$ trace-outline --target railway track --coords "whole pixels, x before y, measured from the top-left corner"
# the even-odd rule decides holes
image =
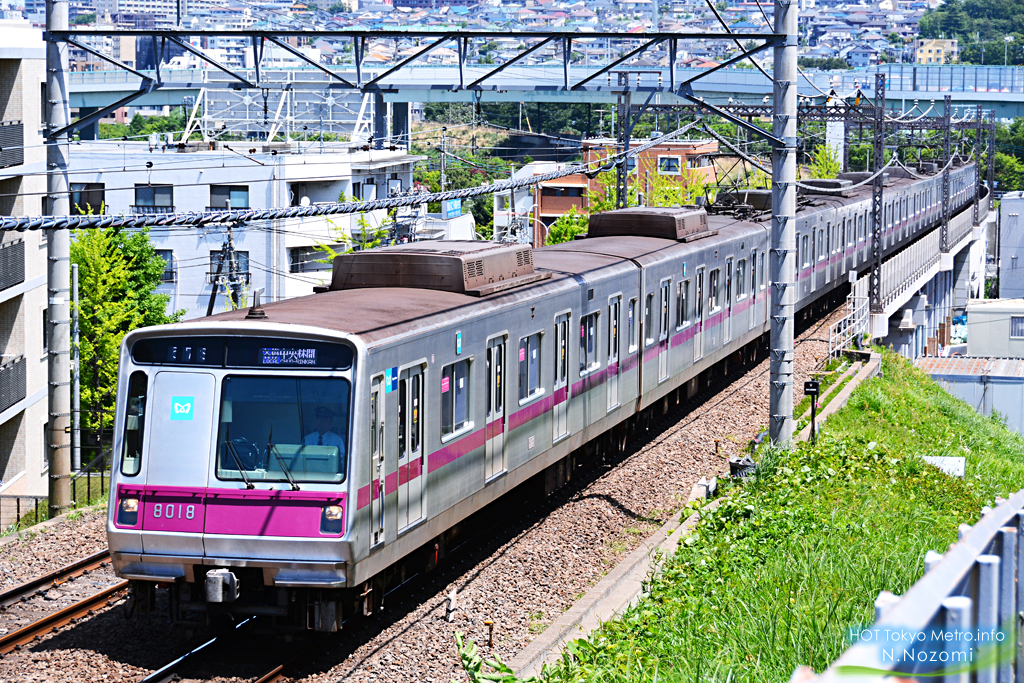
[[[562,532],[540,537],[546,527],[579,533],[579,522],[560,520],[559,508],[567,503],[586,519],[599,519],[604,509],[590,504],[608,498],[645,514],[647,508],[632,493],[642,481],[614,474],[611,482],[603,481],[624,462],[637,458],[637,453],[672,438],[680,430],[690,430],[690,439],[703,439],[692,446],[707,454],[717,449],[711,439],[739,432],[733,421],[757,423],[747,415],[764,392],[749,381],[735,382],[753,368],[735,365],[727,375],[718,375],[696,397],[672,406],[666,414],[657,409],[632,435],[625,453],[609,453],[606,462],[574,471],[571,483],[544,500],[518,501],[520,515],[507,516],[502,525],[483,524],[485,533],[469,533],[459,539],[468,552],[457,559],[458,545],[449,549],[446,566],[424,575],[412,576],[393,589],[385,619],[347,621],[342,638],[314,638],[299,645],[277,642],[262,649],[251,641],[258,629],[247,632],[245,643],[251,659],[232,654],[230,644],[235,639],[222,636],[199,644],[182,641],[175,650],[165,647],[161,659],[147,661],[134,655],[137,650],[110,652],[96,658],[71,660],[66,667],[53,665],[62,654],[50,659],[49,675],[56,671],[98,674],[116,671],[120,677],[153,683],[203,671],[198,679],[219,680],[273,681],[295,676],[321,681],[365,674],[370,666],[376,676],[381,674],[381,653],[395,651],[386,645],[396,637],[393,632],[381,640],[382,632],[393,624],[401,624],[402,663],[400,670],[392,665],[388,673],[398,680],[422,680],[424,675],[447,674],[453,650],[446,644],[454,627],[480,639],[478,624],[482,618],[506,617],[522,611],[519,607],[504,607],[501,580],[509,573],[501,567],[516,552],[515,575],[517,581],[532,557],[520,549],[537,547],[547,558]],[[85,620],[79,638],[96,650],[107,642],[108,631]],[[445,598],[453,587],[458,589],[459,602],[453,626],[443,619]],[[692,427],[706,421],[700,405],[721,403],[724,408],[712,408],[727,424]],[[151,653],[162,644],[167,633],[159,628],[139,647]],[[802,341],[819,342],[821,320],[808,321]],[[557,570],[578,573],[589,566],[575,559]],[[654,471],[663,469],[672,452],[658,450]],[[525,596],[516,595],[515,603],[530,600],[530,605],[545,604],[527,590]],[[654,496],[666,486],[660,482],[655,486],[644,486],[643,498]],[[799,345],[808,370],[819,358]],[[573,541],[572,556],[588,551],[583,542]],[[10,660],[21,672],[32,666],[32,661]],[[537,591],[542,598],[553,590],[550,583]],[[515,641],[500,648],[503,660]],[[190,648],[194,648],[164,667],[152,671]],[[499,635],[512,641],[516,632]],[[252,662],[253,652],[266,655]],[[726,437],[722,449],[734,444]],[[0,593],[1,606],[9,592]],[[46,577],[34,581],[44,586]]]
[[[250,625],[253,619],[246,619],[235,626],[234,630],[229,633],[212,638],[139,681],[139,683],[172,683],[185,677],[183,672],[205,659],[219,659],[226,656],[224,651],[229,650]],[[310,642],[300,644],[282,657],[272,658],[273,663],[267,665],[263,673],[250,679],[251,683],[276,683],[284,678],[287,671],[300,662],[308,660],[314,653],[327,647],[335,640],[335,634],[315,636]],[[251,652],[247,647],[243,656],[251,656]]]
[[[114,602],[128,587],[128,581],[118,582],[60,609],[48,613],[26,625],[0,636],[0,656],[5,655],[52,631],[93,613]],[[5,612],[12,606],[26,602],[54,588],[62,586],[109,564],[109,553],[104,550],[14,587],[0,593],[0,610]]]

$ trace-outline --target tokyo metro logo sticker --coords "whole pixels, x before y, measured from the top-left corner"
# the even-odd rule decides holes
[[[191,421],[193,419],[194,405],[194,397],[188,396],[171,396],[171,405],[170,420],[187,420]]]

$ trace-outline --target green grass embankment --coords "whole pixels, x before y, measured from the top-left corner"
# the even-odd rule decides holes
[[[846,407],[830,418],[816,447],[802,442],[792,452],[761,451],[762,472],[755,480],[734,487],[717,510],[707,514],[653,583],[649,596],[584,641],[573,642],[558,666],[547,670],[551,681],[660,681],[785,682],[799,663],[823,670],[844,651],[847,627],[872,621],[874,600],[883,588],[902,595],[921,575],[925,550],[943,550],[956,539],[957,525],[977,521],[981,506],[1024,487],[1024,441],[997,422],[978,415],[901,358],[885,352],[882,376],[857,387]],[[919,459],[923,455],[961,455],[967,458],[967,480],[951,479]]]

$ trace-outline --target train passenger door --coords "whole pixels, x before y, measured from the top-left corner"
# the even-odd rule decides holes
[[[660,284],[660,322],[659,345],[659,382],[668,379],[669,373],[669,335],[670,313],[671,279],[665,279]]]
[[[608,339],[608,356],[607,407],[609,411],[619,405],[619,395],[618,388],[619,370],[618,366],[619,354],[619,330],[621,307],[621,296],[611,297],[609,304]]]
[[[397,524],[399,531],[417,522],[424,517],[423,504],[424,479],[423,474],[423,381],[422,368],[418,366],[401,371],[398,388],[398,498]]]
[[[731,314],[733,295],[732,296],[733,282],[733,258],[729,257],[726,261],[724,316],[724,321],[723,344],[731,340]]]
[[[758,250],[754,248],[751,252],[749,271],[750,290],[749,294],[750,298],[749,313],[749,324],[748,329],[754,329],[757,319],[757,301],[756,297],[757,289],[757,262]]]
[[[568,408],[569,404],[568,371],[569,362],[568,353],[569,314],[563,314],[555,318],[555,378],[553,392],[554,405],[553,418],[553,440],[557,441],[568,434]]]
[[[694,361],[703,357],[702,343],[705,301],[704,303],[704,282],[705,268],[702,266],[696,269],[695,279],[696,283],[695,298],[695,302],[696,308],[695,312],[694,351]]]
[[[138,373],[142,388],[135,398],[141,395],[142,413],[149,409],[148,436],[148,463],[142,459],[148,489],[141,505],[141,529],[155,533],[144,536],[143,551],[151,553],[187,552],[200,555],[204,554],[205,509],[208,502],[199,492],[209,485],[211,441],[216,433],[214,425],[216,380],[212,374],[196,372],[159,371],[152,381],[151,397],[146,401],[144,374]],[[228,423],[223,430],[225,441],[218,444],[218,451],[233,447]],[[230,410],[221,409],[221,416],[230,415]]]
[[[505,471],[505,447],[504,386],[506,341],[503,336],[488,341],[486,353],[486,370],[488,379],[486,407],[487,411],[485,423],[486,455],[485,478],[489,480]]]
[[[384,470],[385,441],[384,436],[384,375],[379,375],[371,381],[370,406],[370,498],[370,547],[374,548],[384,542],[384,525],[383,506],[385,489]]]

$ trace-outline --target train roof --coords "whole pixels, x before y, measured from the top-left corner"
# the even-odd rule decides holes
[[[621,236],[595,237],[534,249],[532,253],[534,267],[540,272],[550,273],[552,277],[482,296],[453,291],[414,287],[378,287],[341,289],[265,304],[266,322],[321,327],[358,336],[370,347],[463,318],[478,315],[519,303],[525,304],[553,293],[576,290],[582,281],[593,281],[635,271],[633,262],[647,266],[673,257],[683,250],[702,250],[726,243],[745,233],[753,234],[769,229],[768,223],[753,222],[719,214],[708,216],[708,234],[690,243],[654,237]],[[871,188],[869,184],[846,192],[844,196],[814,195],[814,206],[798,206],[798,216],[824,206],[834,207],[858,202],[870,197]],[[244,321],[249,310],[241,309],[189,321],[184,324]],[[897,176],[886,183],[887,191],[906,189],[915,179]]]
[[[519,303],[526,303],[557,292],[578,290],[579,280],[596,280],[633,271],[635,267],[627,260],[607,255],[587,253],[557,254],[545,247],[533,251],[536,270],[551,272],[551,278],[485,296],[475,296],[457,292],[407,287],[380,287],[336,290],[265,304],[266,322],[317,326],[358,336],[370,346],[443,324],[447,324],[459,318],[478,315]],[[244,321],[249,309],[240,309],[190,321],[188,323]]]

